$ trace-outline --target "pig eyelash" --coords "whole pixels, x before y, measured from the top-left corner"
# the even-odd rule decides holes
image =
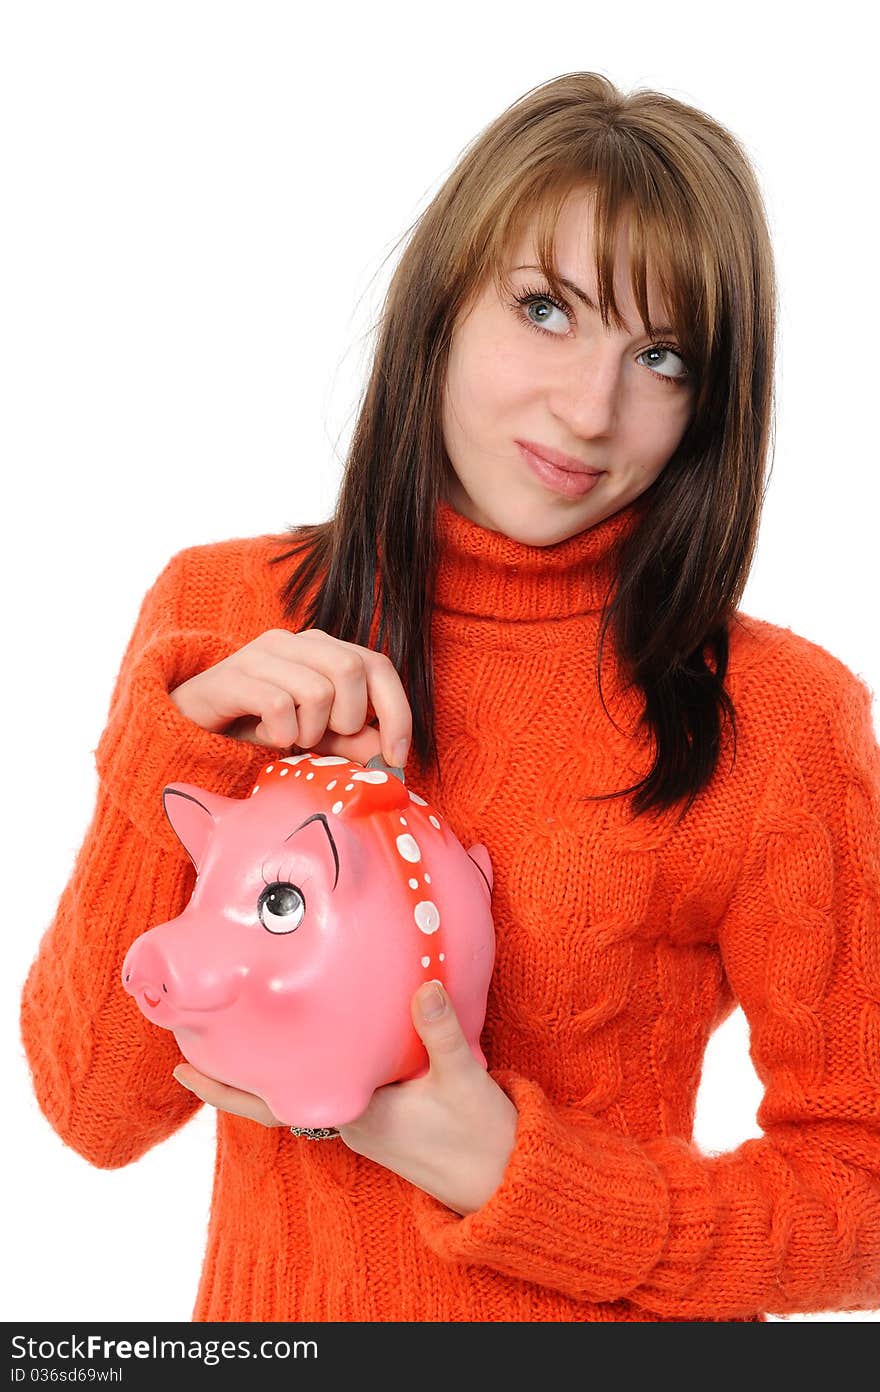
[[[261,869],[261,878],[265,886],[268,887],[274,883],[292,883],[289,877],[282,874],[282,870],[280,866],[271,880],[266,879],[263,866]]]
[[[301,872],[290,870],[284,870],[280,864],[278,869],[272,878],[267,880],[264,871],[264,867],[261,867],[261,878],[263,883],[267,888],[274,883],[291,884],[301,895],[305,901],[304,886],[308,881],[308,875],[303,876]]]

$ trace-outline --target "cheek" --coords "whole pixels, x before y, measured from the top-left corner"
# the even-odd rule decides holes
[[[463,380],[463,390],[470,388],[470,394],[488,396],[499,400],[516,393],[523,383],[537,380],[541,357],[528,341],[529,334],[514,331],[494,314],[479,319],[475,316],[459,336],[454,356],[457,366],[456,376]]]
[[[539,366],[528,352],[518,351],[503,340],[496,339],[485,345],[472,361],[469,382],[473,398],[472,410],[493,419],[518,406],[524,399],[533,397],[541,388]]]
[[[627,413],[624,431],[630,457],[637,459],[644,468],[661,467],[675,450],[687,427],[690,412],[689,406],[674,399],[671,403],[665,398],[673,393],[673,389],[660,385],[651,392],[639,393]]]
[[[503,389],[504,374],[490,348],[484,348],[476,341],[463,346],[450,361],[445,398],[445,411],[460,425],[473,423],[482,417],[494,415],[498,395]]]

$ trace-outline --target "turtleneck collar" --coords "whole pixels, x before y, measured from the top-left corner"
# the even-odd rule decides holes
[[[615,549],[636,526],[640,517],[639,498],[588,529],[554,545],[545,548],[522,543],[478,524],[456,511],[445,499],[439,499],[435,518],[438,564],[435,591],[435,608],[476,617],[526,621],[566,618],[600,610],[614,572]]]

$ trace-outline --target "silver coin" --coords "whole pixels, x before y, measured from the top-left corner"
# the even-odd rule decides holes
[[[405,785],[404,771],[403,767],[391,766],[386,763],[382,755],[373,756],[364,766],[369,769],[377,769],[397,778]]]

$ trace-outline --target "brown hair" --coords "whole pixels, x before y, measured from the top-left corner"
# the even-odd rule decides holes
[[[758,531],[771,424],[776,315],[775,272],[763,201],[747,155],[732,134],[699,110],[651,89],[624,95],[603,74],[574,71],[538,86],[513,103],[475,139],[415,224],[385,296],[372,366],[356,422],[334,515],[324,523],[287,528],[300,542],[271,561],[308,553],[281,591],[287,617],[294,618],[309,587],[321,580],[303,624],[366,647],[377,602],[379,643],[401,675],[413,713],[413,754],[439,763],[433,728],[431,619],[435,510],[451,468],[441,436],[441,405],[449,343],[456,317],[489,274],[505,287],[504,253],[529,218],[536,217],[538,259],[553,292],[563,296],[553,257],[553,232],[562,203],[573,188],[595,188],[594,225],[601,321],[624,324],[613,298],[614,247],[619,220],[631,216],[631,287],[646,333],[655,336],[647,315],[646,258],[662,290],[683,355],[696,379],[692,418],[673,456],[642,496],[643,518],[619,551],[613,599],[603,607],[597,672],[601,697],[602,650],[610,626],[620,663],[645,696],[642,724],[654,732],[655,762],[642,782],[604,797],[634,794],[633,813],[669,808],[687,794],[681,817],[715,773],[720,751],[720,712],[731,720],[736,758],[736,712],[725,686],[729,631],[750,570]]]

